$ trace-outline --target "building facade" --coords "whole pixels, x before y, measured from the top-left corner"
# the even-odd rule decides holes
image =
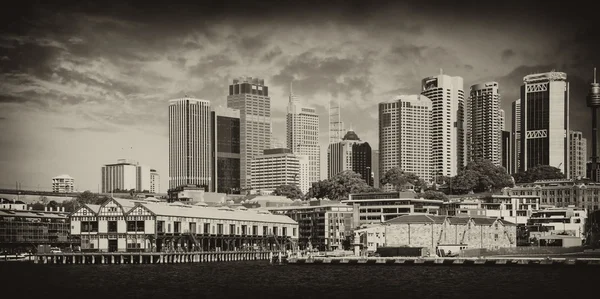
[[[277,149],[265,149],[263,155],[257,156],[252,160],[251,167],[251,174],[253,181],[251,185],[253,190],[267,191],[271,191],[282,185],[297,185],[303,193],[307,192],[309,187],[308,182],[308,173],[304,171],[309,169],[308,164],[309,161],[307,156],[293,154],[290,149],[282,148]]]
[[[251,162],[255,157],[263,154],[263,150],[269,148],[271,144],[271,103],[268,88],[264,83],[263,79],[249,77],[235,78],[229,88],[229,93],[227,99],[227,107],[240,110],[240,185],[242,190],[250,189],[251,185],[250,177],[251,167]]]
[[[308,156],[309,160],[309,184],[321,180],[320,165],[320,161],[321,153],[319,141],[319,117],[315,108],[302,105],[296,96],[293,93],[292,86],[290,83],[290,93],[286,120],[287,126],[287,146],[294,154]]]
[[[236,210],[224,207],[220,208],[187,205],[181,206],[170,204],[112,198],[101,205],[84,205],[71,215],[71,234],[80,238],[82,251],[117,252],[140,252],[205,251],[247,249],[261,249],[290,248],[297,245],[298,224],[287,216],[273,215],[267,211],[247,210]]]
[[[63,174],[52,178],[52,192],[63,193],[68,193],[73,192],[75,191],[74,186],[74,178],[66,174]]]
[[[569,87],[566,74],[561,72],[550,72],[546,73],[534,74],[524,77],[524,83],[521,87],[521,133],[521,164],[519,170],[523,172],[538,165],[548,165],[559,168],[569,179]]]
[[[380,185],[380,181],[379,162],[379,150],[372,150],[371,161],[372,173],[373,187],[377,189],[379,189]]]
[[[328,148],[328,178],[331,178],[341,172],[348,170],[350,170],[361,175],[361,178],[371,186],[373,186],[372,174],[372,153],[369,143],[362,141],[354,131],[348,131],[339,143],[330,144]]]
[[[125,159],[120,159],[114,164],[107,164],[103,166],[101,170],[102,174],[102,193],[110,193],[116,190],[122,191],[127,190],[137,190],[137,164]]]
[[[512,164],[513,159],[512,142],[513,139],[510,131],[502,131],[501,136],[502,136],[501,157],[501,166],[505,168],[509,174],[513,173]]]
[[[551,208],[538,211],[532,214],[527,223],[530,226],[543,227],[547,229],[531,229],[529,230],[540,232],[546,232],[549,234],[565,234],[582,238],[586,236],[585,227],[588,213],[586,209],[568,207],[566,208]]]
[[[520,167],[521,163],[520,164],[521,132],[521,99],[518,99],[512,103],[512,129],[511,127],[512,135],[512,140],[511,145],[512,151],[511,172],[509,173],[513,174],[519,172]]]
[[[575,179],[579,179],[587,177],[586,165],[587,161],[587,140],[583,137],[583,133],[580,131],[570,131],[569,148],[569,177]]]
[[[39,211],[23,210],[0,210],[0,251],[15,252],[35,251],[36,246],[42,244],[61,248],[78,244],[77,240],[69,237],[70,227],[68,213],[51,213]]]
[[[488,82],[474,85],[470,87],[470,95],[467,102],[467,110],[466,114],[467,124],[466,128],[467,150],[467,160],[471,161],[484,159],[489,160],[495,165],[499,166],[502,162],[502,137],[503,115],[500,108],[500,96],[497,82]]]
[[[432,103],[426,95],[412,95],[410,96],[398,96],[391,101],[379,103],[379,154],[378,177],[381,178],[390,169],[398,167],[407,172],[413,173],[429,183],[435,175],[436,168],[432,161],[435,150],[432,152]],[[381,186],[391,190],[393,186]]]
[[[150,192],[151,186],[151,169],[147,166],[141,165],[137,165],[136,170],[136,190],[140,192]]]
[[[486,197],[461,199],[444,202],[443,208],[440,212],[441,215],[454,216],[483,217],[499,218],[518,225],[526,225],[529,218],[532,214],[540,209],[540,197],[532,195],[516,195],[512,196],[504,195],[492,195]]]
[[[431,100],[432,110],[431,127],[432,151],[432,163],[433,171],[435,176],[454,176],[467,164],[465,129],[465,99],[463,85],[463,77],[451,76],[440,74],[440,75],[428,77],[422,80],[422,94]]]
[[[545,206],[564,207],[573,206],[577,208],[583,208],[591,212],[595,211],[600,209],[599,197],[600,195],[600,183],[587,182],[582,180],[566,179],[559,179],[555,180],[541,180],[533,183],[521,184],[511,188],[504,188],[503,194],[512,196],[529,195],[540,196],[540,205]]]
[[[160,193],[160,174],[154,169],[150,169],[150,193]]]
[[[196,185],[211,186],[211,158],[210,151],[211,147],[210,120],[210,101],[186,97],[169,101],[169,189],[192,184]]]
[[[241,189],[240,180],[240,147],[241,143],[240,132],[240,111],[235,109],[220,107],[216,107],[211,113],[211,159],[213,164],[211,181],[213,185],[211,190],[219,193],[236,194],[240,194]]]

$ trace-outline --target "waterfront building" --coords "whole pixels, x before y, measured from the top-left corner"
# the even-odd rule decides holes
[[[15,252],[34,251],[38,244],[48,245],[61,248],[70,246],[78,243],[77,239],[69,238],[70,226],[68,213],[60,212],[51,213],[47,212],[27,210],[18,208],[20,209],[0,209],[0,251]]]
[[[25,202],[18,200],[14,199],[12,200],[5,198],[0,198],[0,209],[5,210],[27,210],[27,205]]]
[[[549,165],[558,168],[569,178],[569,87],[566,73],[558,72],[549,72],[525,76],[521,88],[521,139],[520,158],[521,162],[519,171],[523,172],[538,165]]]
[[[226,207],[209,207],[176,203],[170,204],[139,200],[131,200],[112,198],[100,205],[85,204],[71,215],[71,234],[80,238],[82,251],[117,252],[133,252],[206,251],[223,250],[292,248],[296,246],[298,237],[298,224],[287,216],[274,215],[267,211],[240,209],[233,209]]]
[[[372,161],[371,159],[372,155],[371,148],[368,142],[362,141],[354,131],[348,131],[340,142],[328,144],[328,178],[331,178],[341,172],[349,170],[361,175],[361,178],[371,186],[373,185],[371,173]]]
[[[488,82],[474,85],[470,87],[470,95],[467,102],[467,111],[466,115],[467,123],[466,129],[467,149],[467,161],[481,160],[485,159],[490,161],[497,166],[501,165],[503,113],[500,108],[500,96],[497,82]]]
[[[432,101],[425,95],[409,95],[407,96],[397,96],[391,101],[379,103],[379,154],[378,177],[381,178],[390,169],[398,167],[407,172],[414,173],[427,182],[431,182],[437,169],[432,163],[432,156],[436,149],[432,153]],[[381,186],[386,190],[393,191],[393,185]]]
[[[587,140],[583,137],[583,133],[579,131],[570,131],[569,159],[569,177],[576,179],[586,178],[587,148]]]
[[[378,192],[376,193],[366,193],[350,194],[348,200],[342,200],[341,203],[349,205],[353,207],[353,223],[355,227],[366,224],[385,222],[398,216],[417,213],[434,215],[438,215],[440,209],[443,205],[443,200],[432,200],[415,198],[416,194],[413,192]]]
[[[431,122],[432,156],[432,163],[433,171],[435,176],[455,176],[460,169],[467,164],[465,128],[465,105],[463,83],[463,78],[458,76],[450,76],[440,73],[439,75],[428,77],[422,80],[422,94],[431,100],[432,112]]]
[[[211,140],[210,126],[211,114],[209,101],[186,96],[178,99],[173,99],[169,101],[169,189],[191,184],[196,185],[207,186],[209,189],[211,185]]]
[[[74,178],[66,174],[64,174],[52,178],[52,192],[63,193],[69,193],[74,192]]]
[[[511,171],[508,173],[513,174],[519,172],[520,166],[520,153],[521,141],[520,143],[521,135],[521,99],[518,99],[512,103],[512,132],[511,153],[512,151]]]
[[[281,148],[277,149],[264,149],[263,155],[257,156],[252,160],[251,166],[252,190],[271,191],[281,185],[297,185],[303,193],[307,193],[309,188],[308,181],[308,173],[305,171],[309,169],[309,158],[304,155],[296,155],[286,148]]]
[[[461,217],[426,215],[405,215],[389,220],[382,224],[354,231],[354,243],[358,244],[369,251],[376,251],[377,247],[394,247],[403,246],[428,248],[431,255],[440,254],[439,248],[455,248],[452,252],[457,253],[463,249],[477,248],[492,249],[516,247],[516,224],[498,218],[478,217]]]
[[[499,218],[518,225],[526,225],[529,218],[532,214],[540,209],[540,197],[533,195],[516,195],[512,196],[504,195],[489,195],[491,196],[454,199],[445,202],[440,212],[441,215],[456,216],[483,217]]]
[[[540,180],[533,183],[520,184],[514,187],[503,189],[503,194],[512,196],[531,195],[540,196],[540,205],[545,206],[565,207],[574,206],[577,208],[583,208],[591,212],[599,209],[600,205],[599,201],[600,187],[600,183],[596,183],[584,180],[566,179],[557,179],[555,180]]]
[[[233,80],[233,84],[229,85],[229,91],[227,99],[227,107],[240,110],[240,185],[242,190],[247,190],[251,188],[251,162],[255,157],[263,154],[263,150],[269,148],[271,144],[271,103],[268,88],[264,83],[263,79],[248,77],[243,77]]]
[[[326,203],[316,201],[314,206],[312,201],[310,206],[297,206],[279,207],[267,208],[272,213],[278,215],[285,215],[298,222],[299,230],[299,235],[298,244],[301,249],[317,249],[321,251],[330,251],[336,249],[341,249],[349,247],[348,238],[352,235],[353,223],[353,216],[352,207],[344,204],[336,203]]]
[[[510,131],[505,131],[503,130],[501,134],[502,138],[501,155],[501,166],[505,168],[506,169],[508,174],[509,174],[513,173],[512,166],[513,155],[512,146],[512,135]]]
[[[287,129],[287,146],[294,154],[298,155],[307,156],[309,160],[309,167],[308,182],[310,186],[313,182],[317,182],[321,179],[320,166],[321,149],[319,142],[319,117],[315,108],[303,105],[300,101],[297,96],[293,94],[292,85],[290,82],[290,93],[286,119]]]
[[[371,161],[371,168],[372,166],[371,172],[373,183],[373,187],[379,190],[380,186],[380,182],[379,161],[379,154],[380,156],[379,150],[372,150]]]
[[[538,235],[545,235],[544,232],[548,234],[565,234],[581,238],[585,238],[585,234],[586,222],[588,214],[586,209],[572,207],[560,208],[550,208],[534,212],[530,217],[527,223],[530,231],[534,232],[538,232]]]
[[[235,109],[220,107],[216,107],[211,113],[211,151],[213,167],[212,168],[212,176],[211,181],[213,185],[211,190],[219,193],[236,194],[240,194],[240,146],[241,142],[240,133],[240,111]]]
[[[160,176],[158,172],[154,169],[150,169],[150,193],[160,193]]]

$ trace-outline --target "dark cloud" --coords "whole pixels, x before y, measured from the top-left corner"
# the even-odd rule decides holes
[[[283,52],[280,47],[276,46],[276,47],[268,51],[264,54],[261,61],[267,63],[272,61],[274,59],[282,54]]]
[[[0,117],[0,121],[3,121],[7,119],[6,117]]]
[[[514,51],[511,49],[505,49],[501,54],[501,58],[503,62],[507,62],[513,57],[516,55],[515,51]]]
[[[237,65],[237,62],[230,57],[231,55],[230,53],[226,54],[221,53],[221,54],[208,55],[201,58],[199,60],[195,65],[190,67],[188,71],[192,75],[200,77],[217,72],[219,69]]]
[[[474,69],[472,65],[468,64],[466,64],[463,66],[465,70],[470,71]]]

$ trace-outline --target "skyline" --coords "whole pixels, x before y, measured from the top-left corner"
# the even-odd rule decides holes
[[[506,125],[511,123],[510,103],[519,98],[519,88],[526,74],[555,70],[567,73],[570,84],[571,129],[580,131],[591,141],[591,115],[585,101],[594,66],[600,66],[594,32],[585,22],[590,12],[585,6],[556,9],[519,4],[519,10],[507,2],[486,8],[480,5],[463,7],[440,3],[393,5],[384,3],[339,6],[335,1],[312,11],[291,3],[286,5],[259,4],[232,12],[220,4],[153,6],[140,13],[138,6],[125,4],[99,6],[88,4],[57,6],[35,4],[35,9],[3,12],[0,33],[0,141],[0,188],[13,188],[18,180],[24,188],[51,190],[51,178],[64,173],[74,177],[77,190],[97,190],[102,165],[123,159],[132,159],[157,170],[161,177],[161,192],[168,186],[168,101],[186,95],[210,101],[212,106],[226,106],[228,86],[238,76],[262,77],[270,90],[274,138],[285,141],[285,127],[290,81],[294,81],[294,93],[302,103],[316,108],[320,118],[321,174],[326,173],[325,161],[328,136],[327,101],[330,95],[340,97],[342,121],[375,149],[379,149],[377,122],[377,103],[391,100],[393,96],[419,94],[421,79],[439,74],[441,68],[446,75],[464,77],[465,95],[471,85],[491,81],[498,81],[502,109],[507,112]]]

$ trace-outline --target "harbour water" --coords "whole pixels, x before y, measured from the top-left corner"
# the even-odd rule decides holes
[[[18,262],[0,263],[0,274],[5,296],[12,292],[20,298],[142,298],[146,299],[159,298],[332,298],[503,298],[574,298],[582,296],[594,298],[599,295],[597,280],[598,267],[510,266],[433,266],[353,265],[319,265],[315,266],[271,265],[267,261],[246,262],[174,264],[80,265],[47,265]]]

